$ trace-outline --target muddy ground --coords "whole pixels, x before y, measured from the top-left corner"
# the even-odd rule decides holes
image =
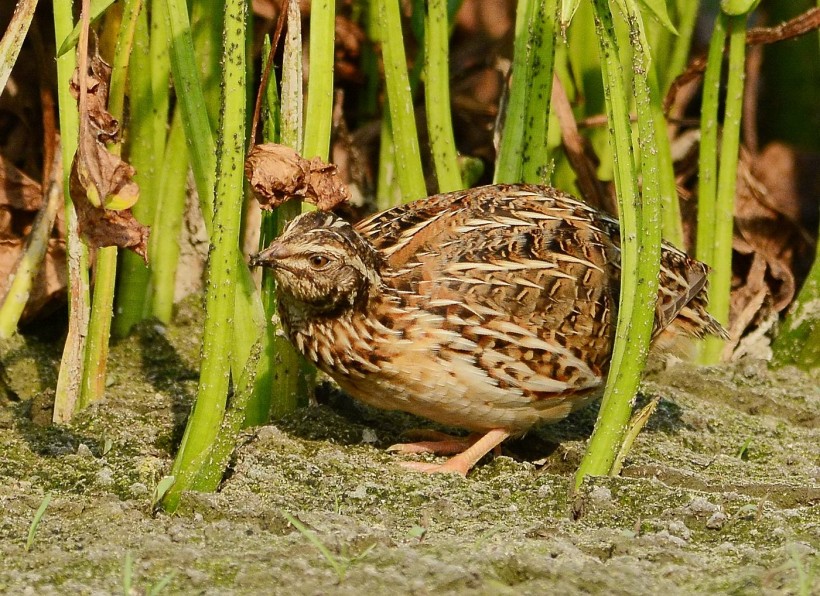
[[[425,424],[404,414],[375,412],[325,388],[321,406],[304,409],[273,425],[245,432],[232,460],[230,473],[217,494],[186,494],[177,515],[151,512],[151,496],[157,482],[166,472],[197,385],[199,314],[188,304],[171,328],[146,323],[133,338],[113,346],[106,400],[82,413],[71,427],[46,427],[61,347],[58,341],[18,339],[3,345],[0,392],[0,593],[34,594],[164,593],[207,594],[541,594],[545,593],[670,594],[820,594],[820,396],[817,379],[793,369],[770,372],[764,361],[749,359],[714,369],[680,363],[658,368],[644,382],[642,401],[659,394],[660,406],[637,441],[620,478],[600,478],[587,482],[579,496],[570,499],[568,488],[594,420],[594,407],[509,445],[502,456],[485,460],[468,478],[407,472],[396,464],[404,458],[384,451],[404,430]],[[52,498],[26,551],[31,519],[48,494]],[[288,515],[301,521],[301,531],[288,521]]]

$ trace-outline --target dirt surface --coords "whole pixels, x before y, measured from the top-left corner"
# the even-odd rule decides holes
[[[0,365],[0,592],[18,594],[165,593],[208,594],[294,593],[299,594],[536,594],[551,593],[664,594],[820,594],[820,395],[818,380],[790,368],[772,372],[758,359],[710,369],[678,364],[658,368],[645,382],[641,399],[661,395],[661,403],[627,460],[622,477],[588,480],[579,496],[569,497],[569,484],[594,420],[594,407],[509,445],[502,456],[485,460],[468,478],[407,472],[397,465],[404,458],[384,451],[407,429],[427,425],[406,415],[378,412],[354,403],[326,386],[320,393],[322,405],[304,409],[273,425],[245,431],[233,458],[230,473],[217,494],[185,494],[178,514],[151,513],[152,492],[169,465],[197,384],[199,311],[188,303],[172,328],[145,323],[134,337],[113,347],[106,400],[82,413],[71,427],[45,427],[60,354],[59,343],[18,338],[2,346]],[[26,551],[32,518],[48,494],[51,499]],[[301,531],[287,518],[301,520]]]

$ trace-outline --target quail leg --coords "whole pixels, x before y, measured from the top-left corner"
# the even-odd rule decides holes
[[[401,434],[413,442],[394,444],[387,448],[388,452],[405,453],[430,453],[438,455],[455,455],[468,449],[484,435],[474,433],[466,437],[456,436],[430,429],[413,429]]]
[[[511,433],[503,429],[493,429],[474,442],[467,448],[442,464],[434,464],[422,462],[401,462],[402,466],[414,470],[429,473],[457,473],[465,477],[469,471],[482,457],[501,444]]]

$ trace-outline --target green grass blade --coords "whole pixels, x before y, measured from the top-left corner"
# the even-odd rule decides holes
[[[33,545],[37,530],[41,522],[47,508],[50,503],[52,496],[49,492],[44,498],[34,516],[30,525],[27,537],[25,548],[26,551],[30,551]]]
[[[150,273],[151,285],[151,315],[165,323],[170,323],[172,316],[175,291],[175,282],[180,250],[180,237],[186,204],[188,168],[189,163],[188,152],[180,110],[176,109],[174,115],[161,169],[158,187],[158,203],[153,222],[151,240],[149,251],[152,256]]]
[[[657,168],[647,161],[651,152],[644,151],[643,160],[645,193],[643,202],[639,194],[631,142],[632,138],[629,114],[630,97],[627,92],[621,67],[619,41],[606,0],[593,0],[600,47],[604,87],[607,91],[606,107],[615,159],[615,182],[620,212],[621,234],[621,282],[615,342],[609,374],[596,426],[575,478],[576,487],[580,485],[585,475],[601,475],[610,473],[614,459],[622,442],[631,413],[631,402],[635,394],[646,357],[651,334],[657,290],[658,255],[660,246],[657,195],[659,185]],[[645,80],[635,77],[637,104],[643,116],[639,125],[642,146],[649,146],[656,130],[652,122],[648,90]],[[630,27],[629,38],[634,44],[634,68],[646,70],[650,59],[643,53],[638,16],[633,12],[627,15]],[[654,203],[647,199],[654,194]]]
[[[10,21],[5,32],[0,40],[0,94],[4,90],[11,72],[27,34],[37,5],[37,0],[18,0]]]
[[[727,17],[722,15],[729,37],[729,57],[726,101],[720,147],[720,156],[712,249],[713,259],[711,263],[709,312],[724,326],[728,328],[732,273],[732,249],[734,218],[734,206],[739,155],[740,131],[745,79],[746,15]],[[725,340],[715,337],[709,337],[704,342],[702,355],[704,363],[714,363],[720,360],[725,344]]]
[[[404,201],[410,201],[426,196],[427,192],[422,168],[413,102],[407,68],[398,0],[379,0],[379,14],[382,25],[382,47],[388,103],[395,150],[395,160],[396,176]]]
[[[216,167],[215,160],[215,145],[206,107],[206,101],[198,75],[198,65],[195,56],[190,24],[185,0],[164,0],[165,9],[170,35],[170,50],[171,68],[179,102],[181,106],[193,173],[199,195],[206,226],[210,235],[213,213],[213,194]]]
[[[114,295],[116,278],[118,250],[116,246],[107,246],[97,250],[91,310],[85,348],[82,387],[79,404],[80,408],[104,398],[108,350],[113,311]],[[142,0],[125,0],[123,8],[123,16],[118,34],[108,100],[108,111],[115,120],[122,121],[124,110],[124,103],[127,73],[138,16],[142,7]],[[121,154],[121,142],[110,145],[109,151],[117,156]]]
[[[446,0],[429,0],[425,23],[425,41],[427,45],[425,53],[425,82],[424,89],[428,131],[438,185],[439,192],[447,192],[463,188],[463,183],[459,170],[452,124],[450,93],[450,81],[448,64],[449,52],[449,27]]]
[[[244,264],[237,263],[237,248],[239,239],[244,187],[243,168],[245,149],[246,74],[245,39],[247,4],[242,0],[230,0],[226,5],[224,43],[227,49],[223,66],[221,127],[219,133],[221,141],[217,158],[216,189],[211,240],[213,246],[208,263],[208,280],[206,290],[206,314],[199,385],[196,402],[190,417],[171,474],[178,479],[163,499],[166,509],[174,511],[183,490],[200,487],[179,480],[184,477],[195,478],[202,468],[191,465],[211,449],[224,417],[231,369],[231,351],[235,348],[233,334],[240,331],[230,322],[235,321],[235,290]]]
[[[152,224],[157,195],[155,184],[160,178],[157,166],[161,157],[156,154],[163,151],[154,144],[153,119],[167,120],[167,112],[161,114],[159,109],[155,110],[151,79],[150,38],[147,11],[143,9],[138,18],[134,41],[134,49],[129,68],[129,114],[124,151],[129,162],[136,169],[135,180],[140,188],[140,200],[131,208],[135,218],[143,224]],[[119,277],[117,284],[115,316],[112,326],[112,332],[115,337],[125,337],[133,326],[148,314],[147,308],[150,274],[147,266],[141,257],[130,251],[122,251],[120,256]],[[153,260],[155,254],[149,245],[148,255]],[[149,240],[153,241],[156,231],[152,230]]]
[[[724,17],[718,16],[715,22],[707,57],[707,64],[704,76],[700,126],[700,143],[698,173],[698,212],[696,250],[696,257],[708,265],[714,266],[714,236],[715,232],[718,161],[718,116],[720,83],[726,32]]]
[[[310,74],[308,86],[304,139],[302,155],[308,159],[317,156],[327,161],[329,152],[333,104],[333,79],[335,27],[335,3],[330,0],[314,0],[311,4],[309,54]]]

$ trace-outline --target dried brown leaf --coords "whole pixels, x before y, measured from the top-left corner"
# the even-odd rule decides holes
[[[6,159],[0,155],[0,208],[4,207],[11,210],[28,211],[37,211],[42,200],[42,194],[41,185],[27,176]]]
[[[147,262],[147,243],[150,231],[149,227],[143,225],[135,219],[130,209],[114,210],[97,208],[91,205],[87,201],[82,200],[74,202],[77,213],[79,232],[89,246],[97,248],[107,246],[116,246],[133,250]]]
[[[111,209],[122,209],[131,207],[139,197],[139,187],[133,180],[135,169],[107,150],[105,143],[116,140],[120,125],[107,110],[108,88],[112,68],[105,63],[94,48],[93,54],[89,56],[88,70],[86,74],[87,97],[84,109],[81,105],[78,147],[72,166],[72,200],[84,196],[93,206]],[[77,69],[72,77],[71,90],[75,98],[80,98],[80,74]]]
[[[80,101],[80,120],[78,148],[73,160],[70,178],[70,191],[77,213],[80,234],[91,247],[115,246],[129,248],[147,260],[147,243],[149,228],[141,224],[133,217],[130,208],[139,197],[139,187],[133,179],[135,172],[133,167],[108,150],[105,143],[117,139],[119,124],[107,110],[108,88],[111,69],[101,58],[95,48],[89,58],[89,65],[86,73],[75,72],[71,85],[73,95],[79,100],[83,74],[87,91],[85,103]]]
[[[314,204],[321,210],[329,210],[350,199],[350,191],[339,176],[335,165],[326,163],[317,157],[307,161],[295,151],[287,146],[269,143],[254,146],[244,163],[246,176],[262,208],[270,210],[293,198],[300,198]]]

